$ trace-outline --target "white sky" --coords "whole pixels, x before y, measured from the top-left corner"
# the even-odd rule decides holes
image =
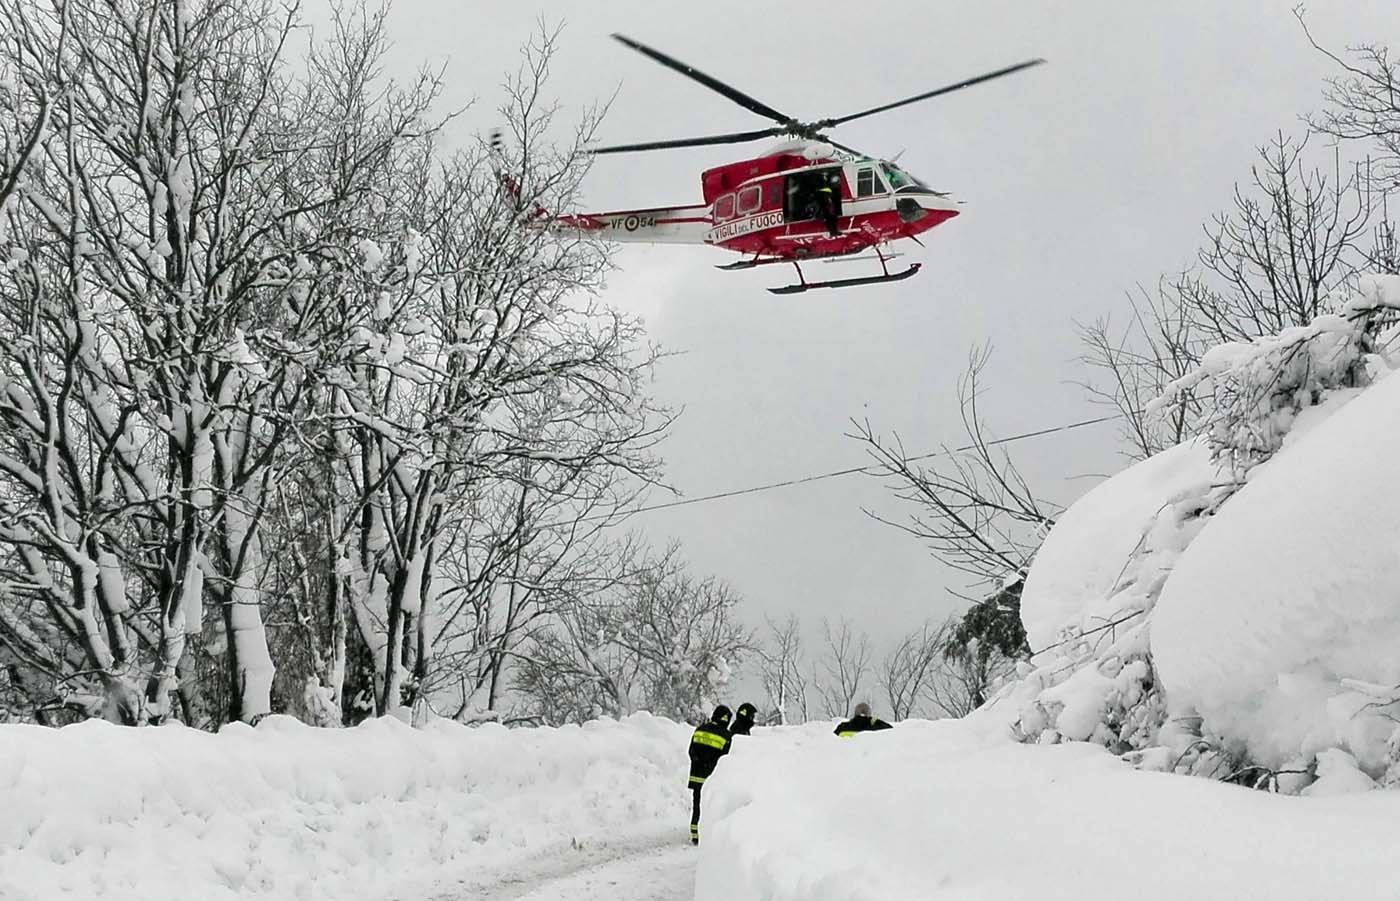
[[[1204,220],[1228,202],[1234,181],[1246,178],[1255,148],[1280,129],[1301,132],[1297,117],[1317,107],[1329,62],[1308,46],[1286,0],[1125,3],[1121,0],[843,3],[743,2],[398,0],[390,17],[395,73],[446,62],[450,106],[480,98],[458,127],[483,132],[495,125],[500,79],[539,20],[566,24],[551,83],[566,112],[618,92],[601,137],[617,143],[757,128],[767,122],[607,38],[615,30],[657,47],[800,119],[841,115],[1040,55],[1049,65],[843,127],[833,136],[881,157],[904,151],[900,165],[967,203],[964,214],[903,249],[925,269],[906,283],[778,298],[763,289],[789,280],[784,267],[723,274],[712,267],[737,258],[712,248],[638,247],[622,249],[607,300],[645,316],[653,337],[682,355],[663,364],[655,392],[684,412],[664,448],[672,485],[694,496],[861,464],[860,446],[843,436],[853,415],[899,433],[912,451],[960,440],[954,387],[972,346],[994,345],[983,405],[993,431],[1004,435],[1097,415],[1073,381],[1083,377],[1073,323],[1125,310],[1124,292],[1192,259]],[[862,505],[900,512],[876,481],[860,476],[648,514],[632,521],[659,543],[679,537],[696,569],[730,579],[757,612],[859,616],[879,639],[956,608],[943,586],[958,587],[912,538],[864,516]],[[700,170],[764,149],[758,144],[600,157],[587,182],[588,204],[604,209],[698,201]],[[1013,446],[1023,470],[1045,496],[1068,502],[1117,465],[1113,428],[1101,427]],[[1307,15],[1316,36],[1331,48],[1366,41],[1400,44],[1400,5],[1391,0],[1314,0]]]

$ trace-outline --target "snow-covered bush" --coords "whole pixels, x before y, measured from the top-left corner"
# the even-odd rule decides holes
[[[1359,295],[1343,306],[1343,314],[1319,316],[1306,326],[1297,326],[1247,342],[1228,342],[1209,349],[1196,369],[1170,384],[1162,396],[1149,405],[1149,413],[1158,414],[1190,399],[1204,410],[1195,428],[1206,437],[1216,458],[1227,461],[1239,476],[1276,454],[1304,411],[1323,405],[1338,392],[1362,390],[1373,378],[1367,365],[1389,369],[1377,356],[1377,334],[1395,312],[1389,278],[1363,278]]]

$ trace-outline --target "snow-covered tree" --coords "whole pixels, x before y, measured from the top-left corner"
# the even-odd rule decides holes
[[[781,725],[800,724],[808,719],[808,678],[803,674],[804,654],[800,622],[795,614],[790,614],[781,624],[765,616],[767,628],[764,639],[755,651],[759,673],[767,698],[766,721]]]
[[[932,691],[938,678],[948,626],[936,627],[926,623],[918,631],[909,633],[899,640],[880,661],[876,668],[876,675],[885,700],[884,716],[896,720],[906,719],[922,713],[924,698]]]
[[[1337,74],[1328,79],[1326,93],[1327,104],[1320,113],[1310,118],[1310,125],[1318,132],[1346,141],[1359,141],[1365,143],[1372,165],[1369,174],[1378,180],[1383,188],[1400,187],[1400,60],[1395,59],[1387,45],[1367,41],[1351,48],[1346,59],[1318,45],[1307,28],[1301,6],[1296,14],[1315,49],[1328,57],[1336,67]],[[1386,268],[1384,274],[1400,274]]]
[[[484,144],[451,159],[430,180],[385,194],[385,212],[406,222],[404,236],[390,245],[367,241],[361,248],[361,274],[348,290],[373,310],[351,338],[351,357],[333,384],[337,493],[344,501],[338,563],[361,640],[371,649],[376,667],[376,709],[385,713],[423,698],[438,649],[460,652],[461,615],[481,613],[482,598],[513,582],[518,593],[520,553],[539,538],[540,518],[547,510],[566,519],[569,504],[595,511],[618,498],[617,474],[648,482],[656,469],[649,450],[667,419],[644,392],[655,351],[646,344],[640,323],[607,307],[595,295],[608,263],[603,247],[568,231],[536,227],[530,221],[534,208],[569,208],[582,175],[591,121],[579,126],[569,147],[554,152],[544,139],[554,113],[540,96],[552,45],[547,41],[530,49],[503,113],[515,143],[504,149]],[[480,561],[470,545],[449,552],[449,538],[480,538],[472,513],[504,500],[505,532],[497,531]],[[441,577],[443,561],[450,555],[468,570],[467,607]],[[453,616],[445,631],[435,613]],[[519,633],[518,606],[509,632]],[[493,678],[499,684],[499,648]]]
[[[220,601],[235,715],[248,719],[267,712],[271,674],[256,585],[259,497],[284,424],[264,411],[294,408],[309,368],[300,342],[316,328],[314,313],[282,328],[267,314],[286,298],[308,290],[315,269],[294,271],[295,246],[279,239],[298,209],[287,206],[283,184],[311,174],[298,170],[317,126],[282,69],[294,14],[274,5],[67,2],[49,7],[6,7],[7,24],[29,45],[54,48],[50,134],[18,175],[9,268],[3,288],[6,435],[12,551],[31,593],[48,599],[53,622],[83,647],[86,658],[78,684],[90,683],[115,719],[168,716],[189,635],[202,632],[206,580]],[[49,75],[26,56],[19,57],[20,79],[29,84]],[[316,203],[337,201],[328,191]]]
[[[593,588],[568,599],[519,651],[516,686],[541,722],[580,722],[599,715],[619,715],[643,709],[679,720],[703,721],[754,644],[752,636],[735,620],[739,597],[731,588],[713,577],[699,578],[690,574],[675,545],[656,555],[637,544],[622,546],[596,573]]]
[[[292,709],[313,722],[338,723],[363,688],[380,712],[400,709],[439,687],[434,651],[460,651],[468,631],[482,631],[487,682],[498,686],[505,653],[552,598],[548,574],[595,530],[656,476],[650,449],[669,420],[644,392],[654,351],[637,322],[608,309],[595,296],[608,262],[601,248],[573,233],[539,227],[535,207],[568,208],[582,171],[590,118],[561,152],[547,141],[553,114],[541,94],[553,38],[532,47],[504,112],[516,144],[444,155],[434,143],[436,75],[394,86],[379,77],[386,45],[383,11],[336,10],[327,38],[314,43],[302,73],[292,71],[296,10],[270,4],[74,0],[49,6],[5,1],[0,104],[4,233],[0,301],[0,645],[40,704],[133,723],[176,715],[199,725]],[[444,560],[470,584],[462,609],[439,573]],[[480,617],[482,597],[505,606],[503,629]]]
[[[891,520],[867,510],[867,515],[897,527],[923,542],[935,559],[971,578],[976,585],[998,585],[1024,572],[1046,530],[1054,524],[1055,507],[1037,498],[1008,454],[998,448],[981,415],[979,378],[989,359],[988,348],[973,352],[967,369],[957,386],[967,444],[960,449],[944,448],[939,452],[914,457],[905,449],[897,434],[886,440],[867,423],[857,423],[851,436],[861,442],[874,463],[869,472],[883,480],[912,511],[905,520]]]
[[[864,695],[870,687],[874,651],[867,633],[858,629],[850,619],[842,618],[834,625],[827,619],[822,620],[822,654],[813,661],[813,672],[810,682],[817,696],[823,714],[828,717],[843,717],[849,715],[856,702],[866,699]]]
[[[1383,247],[1386,230],[1384,194],[1362,168],[1344,168],[1335,149],[1328,166],[1315,165],[1307,137],[1297,139],[1281,134],[1260,148],[1247,185],[1236,185],[1230,209],[1208,221],[1195,265],[1174,276],[1162,277],[1154,291],[1141,290],[1129,298],[1131,310],[1127,326],[1119,331],[1105,318],[1080,329],[1085,348],[1083,360],[1095,376],[1084,383],[1092,398],[1120,412],[1131,457],[1140,458],[1180,442],[1194,432],[1205,405],[1188,400],[1175,406],[1170,417],[1149,416],[1148,403],[1197,367],[1206,351],[1220,344],[1276,334],[1289,327],[1307,325],[1324,312],[1335,312],[1335,300],[1355,284],[1356,276]]]
[[[616,512],[632,502],[642,482],[611,466],[561,467],[522,457],[508,471],[512,477],[484,482],[471,500],[471,514],[455,517],[440,568],[447,586],[438,596],[436,665],[425,690],[429,695],[456,694],[457,716],[479,717],[491,714],[510,720],[516,701],[508,690],[515,650],[562,605],[589,586],[608,550],[604,531],[616,521]]]
[[[36,41],[34,33],[24,27],[8,29],[0,39],[3,54],[0,58],[0,249],[4,246],[12,211],[17,204],[20,178],[48,130],[57,86],[56,46]],[[25,5],[8,0],[0,6],[0,18],[12,25],[26,22]],[[60,21],[57,34],[60,39],[66,36],[66,22]]]

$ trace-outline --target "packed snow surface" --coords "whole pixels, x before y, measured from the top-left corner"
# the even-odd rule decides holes
[[[655,854],[655,848],[685,843],[689,798],[684,788],[690,728],[641,713],[620,722],[601,721],[578,727],[509,730],[493,724],[470,727],[444,721],[415,730],[392,718],[373,720],[352,729],[314,729],[285,717],[270,717],[255,728],[235,724],[214,735],[178,726],[132,729],[94,721],[57,729],[0,725],[0,896],[4,901],[220,899],[333,899],[339,901],[513,897],[487,888],[553,867],[561,875],[574,870],[570,854],[586,865],[606,863],[609,846]]]
[[[1059,517],[1034,558],[1021,596],[1021,616],[1032,650],[1041,651],[1054,644],[1061,629],[1068,625],[1079,626],[1089,604],[1112,597],[1128,563],[1163,508],[1182,495],[1199,494],[1217,475],[1205,441],[1193,441],[1167,450],[1131,466],[1090,490]]]
[[[1152,625],[1151,648],[1172,713],[1199,713],[1209,731],[1246,744],[1252,758],[1275,768],[1310,758],[1321,749],[1335,747],[1348,751],[1374,777],[1386,770],[1387,742],[1396,726],[1372,692],[1351,690],[1342,680],[1377,686],[1400,685],[1400,507],[1390,495],[1400,476],[1400,378],[1388,377],[1358,395],[1322,423],[1293,440],[1265,465],[1219,511],[1182,555],[1161,594]]]
[[[841,739],[830,735],[830,725],[755,732],[752,742],[737,748],[707,783],[696,885],[696,901],[907,901],[942,898],[982,901],[1223,898],[1298,901],[1395,899],[1393,828],[1400,815],[1400,793],[1374,792],[1336,797],[1288,797],[1201,779],[1135,770],[1097,745],[1078,743],[1042,746],[1015,743],[974,721],[906,722],[889,731]]]

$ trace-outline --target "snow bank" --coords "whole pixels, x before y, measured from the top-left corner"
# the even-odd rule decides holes
[[[683,785],[689,727],[639,713],[621,722],[601,721],[578,727],[509,730],[493,724],[471,728],[444,721],[414,730],[389,717],[344,730],[313,729],[286,717],[270,717],[255,728],[234,724],[216,735],[176,726],[132,730],[94,720],[56,730],[26,726],[0,726],[0,896],[9,901],[202,899],[370,899],[435,897],[432,889],[585,843],[619,841],[668,831],[683,842],[689,801]]]
[[[1218,513],[1181,557],[1160,598],[1152,628],[1151,648],[1173,713],[1200,713],[1207,728],[1228,740],[1244,741],[1251,758],[1276,768],[1334,746],[1349,751],[1369,774],[1380,778],[1390,761],[1387,746],[1400,705],[1378,706],[1373,692],[1343,686],[1342,679],[1380,686],[1400,686],[1400,507],[1389,494],[1400,479],[1400,378],[1390,377],[1363,391],[1323,423],[1298,437],[1253,474],[1249,482]]]
[[[1342,797],[1290,797],[1134,769],[1098,747],[1081,743],[1044,747],[981,740],[967,722],[903,723],[891,731],[836,740],[828,728],[756,731],[753,753],[734,754],[707,784],[696,901],[899,901],[945,897],[980,901],[1074,899],[1268,898],[1272,901],[1394,899],[1393,826],[1400,814],[1400,795],[1378,792]]]
[[[1151,663],[1148,640],[1152,611],[1175,562],[1217,506],[1236,486],[1213,461],[1204,440],[1177,446],[1130,467],[1091,490],[1059,519],[1033,561],[1022,598],[1023,620],[1036,639],[1037,654],[1018,665],[1018,677],[973,716],[980,726],[1028,742],[1092,741],[1123,752],[1155,745],[1166,712]]]
[[[1174,447],[1129,467],[1090,490],[1060,516],[1034,558],[1021,598],[1021,616],[1032,649],[1039,651],[1057,642],[1061,628],[1072,623],[1078,628],[1090,606],[1111,596],[1124,574],[1125,568],[1163,507],[1186,493],[1200,493],[1217,475],[1204,440]]]

